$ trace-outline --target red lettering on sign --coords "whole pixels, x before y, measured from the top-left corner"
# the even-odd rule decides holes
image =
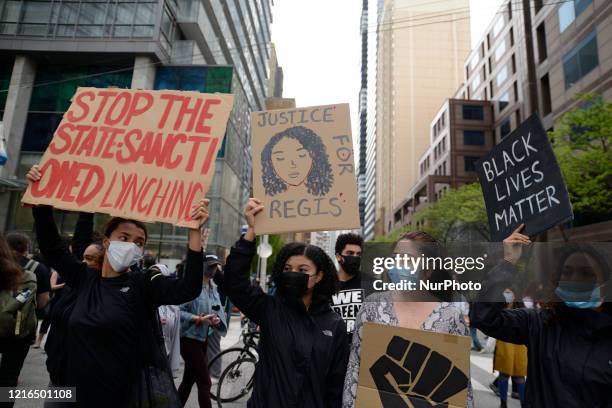
[[[91,91],[85,91],[80,93],[76,96],[73,104],[70,108],[77,107],[81,109],[80,115],[75,115],[74,109],[69,110],[66,115],[66,119],[71,122],[77,122],[82,120],[86,118],[89,113],[89,105],[95,98],[95,93]],[[84,99],[88,96],[89,102],[86,102]]]

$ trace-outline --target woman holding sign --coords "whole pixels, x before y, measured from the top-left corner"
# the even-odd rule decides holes
[[[140,260],[147,240],[146,226],[142,222],[115,217],[111,219],[105,228],[103,244],[105,252],[101,271],[93,269],[73,256],[58,234],[51,207],[39,206],[33,208],[38,244],[43,254],[76,294],[76,302],[66,321],[68,355],[63,383],[53,385],[76,387],[77,405],[84,407],[116,407],[148,405],[154,399],[164,398],[165,407],[181,407],[163,351],[163,338],[160,333],[155,310],[159,305],[184,303],[196,298],[200,291],[203,272],[203,259],[200,229],[191,229],[189,233],[189,246],[184,277],[180,279],[170,279],[159,273],[139,273],[130,271],[130,267]],[[207,200],[201,200],[190,215],[201,224],[208,218]],[[29,183],[38,183],[42,177],[37,165],[27,175]]]
[[[343,408],[355,408],[360,368],[364,321],[414,329],[469,336],[469,330],[463,318],[463,312],[457,303],[451,302],[452,295],[450,291],[407,291],[397,290],[375,293],[367,297],[356,318],[355,329],[344,387]],[[424,232],[410,232],[402,236],[393,247],[393,255],[407,255],[417,259],[422,253],[429,257],[436,257],[440,255],[441,249],[435,238]],[[396,267],[387,271],[390,280],[395,283],[407,281],[416,283],[420,281],[441,282],[451,277],[446,270],[441,269],[427,270],[422,268],[410,269]],[[467,407],[474,407],[471,383],[467,380]]]
[[[520,225],[504,242],[504,260],[489,272],[481,296],[484,301],[475,303],[470,312],[471,322],[484,333],[503,341],[527,346],[528,356],[526,391],[525,399],[528,406],[542,408],[571,408],[594,407],[602,408],[611,406],[610,390],[612,386],[612,304],[610,300],[610,290],[611,262],[605,254],[588,244],[568,244],[559,258],[558,265],[551,277],[552,307],[540,309],[506,309],[501,301],[503,290],[511,284],[522,253],[522,246],[530,244],[530,238],[521,233],[525,225]]]
[[[260,359],[255,372],[254,388],[248,406],[252,408],[296,407],[313,408],[335,408],[341,406],[342,386],[346,370],[348,351],[345,326],[341,317],[331,309],[330,305],[337,281],[334,263],[320,247],[298,243],[291,243],[282,248],[273,267],[273,278],[277,286],[277,293],[272,297],[250,283],[250,269],[251,261],[256,252],[254,225],[255,215],[263,209],[261,201],[251,198],[244,212],[249,227],[246,233],[232,248],[224,270],[224,292],[230,299],[247,317],[261,327]]]

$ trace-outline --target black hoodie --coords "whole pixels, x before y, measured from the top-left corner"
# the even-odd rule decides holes
[[[252,286],[249,277],[251,260],[255,253],[256,247],[254,242],[240,239],[232,248],[224,270],[224,289],[227,296],[247,317],[260,326],[261,336],[259,347],[259,361],[256,368],[253,392],[247,407],[284,408],[316,408],[341,407],[343,384],[348,362],[349,346],[347,341],[345,324],[339,315],[330,308],[329,299],[313,299],[313,303],[308,311],[302,306],[288,304],[282,297],[266,295],[259,287]]]
[[[539,408],[612,408],[612,318],[609,314],[588,309],[576,309],[562,305],[554,311],[549,309],[503,309],[504,303],[477,302],[473,304],[470,313],[471,324],[487,335],[506,342],[526,345],[528,349],[528,366],[526,400],[530,407]],[[509,286],[517,267],[503,260],[497,267],[490,271],[482,293],[483,299],[491,299],[497,294],[499,298],[504,288]]]

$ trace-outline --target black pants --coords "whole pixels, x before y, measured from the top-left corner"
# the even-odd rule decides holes
[[[18,378],[29,350],[32,340],[31,338],[19,339],[12,338],[10,339],[0,339],[0,354],[2,354],[0,365],[0,386],[5,387],[16,387],[18,382]],[[12,407],[14,403],[10,402],[0,403],[0,407],[5,408]]]
[[[207,351],[207,343],[184,337],[180,338],[180,352],[185,364],[185,368],[182,381],[178,389],[178,391],[182,404],[185,405],[189,397],[194,383],[197,384],[198,392],[198,399],[200,408],[212,408],[210,396],[211,381],[208,370]]]

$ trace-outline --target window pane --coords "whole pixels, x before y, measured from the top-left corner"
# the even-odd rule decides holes
[[[574,21],[575,17],[575,11],[573,2],[569,1],[570,2],[565,2],[560,5],[558,12],[560,32],[562,32]]]
[[[63,3],[60,13],[59,19],[59,23],[68,24],[72,24],[76,23],[77,19],[78,8],[78,4],[67,3]]]
[[[479,131],[468,130],[464,131],[464,145],[480,145],[478,146],[484,145],[485,142],[484,137],[484,131]]]
[[[129,37],[131,36],[132,28],[131,26],[119,26],[115,25],[113,31],[113,37]]]
[[[51,2],[42,2],[26,1],[24,4],[24,9],[23,22],[32,23],[46,23],[48,22],[51,10]]]
[[[25,24],[21,23],[19,27],[19,33],[23,35],[30,36],[45,36],[47,32],[47,24]]]
[[[106,16],[106,4],[88,3],[82,3],[80,13],[79,21],[79,25],[92,24],[104,24]]]
[[[594,37],[586,43],[579,51],[578,53],[580,64],[580,77],[583,77],[596,67],[598,66],[598,54],[596,37]]]
[[[575,15],[578,16],[592,3],[592,0],[574,0],[575,6]]]
[[[511,129],[510,118],[508,118],[501,124],[500,129],[500,135],[502,139],[508,135],[509,133],[510,135]]]
[[[1,24],[0,25],[0,34],[5,34],[7,35],[16,34],[17,28],[17,24],[15,23],[3,23]]]
[[[73,37],[75,33],[75,26],[73,25],[58,25],[57,27],[57,31],[56,35],[62,37]]]
[[[504,110],[509,104],[509,91],[507,91],[499,97],[499,110],[500,112]]]
[[[120,3],[117,7],[117,12],[115,20],[115,24],[132,24],[134,19],[135,11],[135,4],[127,3]]]
[[[21,1],[7,1],[2,11],[2,15],[0,15],[0,20],[4,22],[17,22],[19,18],[20,12],[20,7]]]
[[[502,58],[506,51],[506,45],[504,40],[497,48],[495,51],[495,60],[498,61]]]
[[[468,105],[463,105],[463,119],[468,120],[483,120],[484,118],[484,113],[483,108],[482,106]]]
[[[479,74],[475,76],[474,80],[473,80],[471,88],[473,93],[480,84],[481,82],[481,77],[480,72]]]
[[[42,152],[46,150],[53,136],[53,134],[62,119],[63,114],[59,113],[29,113],[27,117],[27,122],[24,134],[21,150],[26,151]]]
[[[136,37],[152,37],[154,32],[154,26],[150,25],[141,25],[137,26],[134,26],[133,36]]]
[[[504,83],[504,82],[508,77],[508,70],[507,66],[504,66],[498,73],[496,76],[496,83],[498,87],[502,84]]]
[[[76,35],[79,37],[102,37],[103,35],[103,26],[101,25],[96,26],[92,25],[79,25],[76,31]]]
[[[480,159],[480,157],[470,156],[465,156],[464,159],[464,170],[467,171],[475,171],[475,166],[476,162]]]
[[[500,33],[504,26],[504,19],[502,15],[496,22],[493,29],[493,33],[494,37],[497,37],[499,33]]]
[[[135,24],[139,24],[143,25],[154,24],[154,5],[149,3],[139,4],[138,9],[136,16]]]

